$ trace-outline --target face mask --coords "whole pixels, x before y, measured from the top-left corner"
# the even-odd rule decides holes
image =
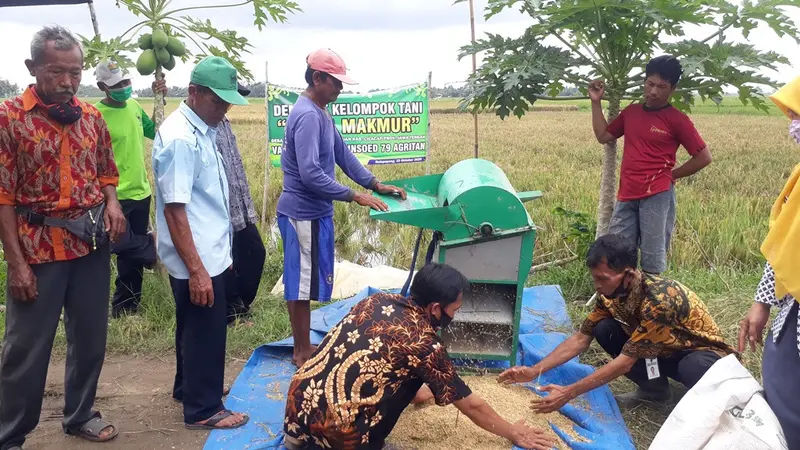
[[[452,322],[453,318],[447,314],[443,308],[441,310],[441,318],[437,319],[432,316],[431,321],[432,325],[436,328],[440,328],[444,329]]]
[[[615,290],[609,297],[611,299],[616,299],[627,296],[629,292],[629,289],[625,287],[628,276],[628,272],[626,272],[617,288]]]
[[[794,139],[799,145],[800,143],[800,119],[794,119],[790,124],[789,133],[790,137]]]
[[[67,103],[61,103],[45,104],[39,96],[35,88],[31,90],[36,97],[40,106],[44,108],[50,118],[63,125],[69,125],[78,121],[82,115],[82,110],[74,100],[74,98]]]
[[[132,93],[132,86],[128,86],[123,88],[117,89],[112,89],[114,90],[109,89],[108,94],[110,98],[118,102],[125,102],[131,97]]]

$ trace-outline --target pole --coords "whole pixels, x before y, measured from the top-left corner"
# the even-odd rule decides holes
[[[430,94],[432,87],[432,71],[429,71],[428,75],[427,94],[427,99],[428,109],[427,113],[428,117],[427,136],[426,149],[426,175],[430,175],[430,155],[431,133],[431,123],[430,100],[431,102]]]
[[[270,241],[272,233],[266,228],[267,222],[267,199],[270,179],[271,157],[270,127],[269,118],[269,89],[268,66],[268,60],[265,64],[265,92],[264,97],[266,124],[266,146],[267,152],[266,157],[263,193],[261,219],[261,223],[262,231]]]
[[[477,111],[473,109],[474,137],[474,158],[478,158],[479,154],[478,137],[478,120]],[[471,36],[471,41],[474,46],[475,43],[475,27],[474,4],[474,0],[469,0],[470,14]],[[476,54],[472,53],[472,70],[473,76],[477,70],[477,65]]]
[[[90,0],[88,3],[88,7],[90,11],[90,14],[95,36],[99,36],[100,34],[99,27],[93,3],[94,2]]]

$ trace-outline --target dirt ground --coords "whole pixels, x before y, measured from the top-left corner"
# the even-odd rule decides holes
[[[113,356],[106,359],[98,388],[96,407],[106,419],[114,423],[120,431],[116,439],[104,444],[92,443],[63,433],[61,425],[63,402],[63,381],[65,368],[63,359],[55,359],[51,362],[40,423],[38,428],[32,433],[24,446],[25,450],[82,450],[87,449],[154,450],[158,449],[179,450],[193,450],[202,448],[209,432],[186,430],[183,425],[181,405],[173,400],[171,396],[175,365],[172,357],[155,357]],[[226,386],[230,385],[239,373],[244,364],[242,360],[232,360],[226,367]]]

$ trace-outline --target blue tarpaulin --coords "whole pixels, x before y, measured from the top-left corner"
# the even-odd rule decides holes
[[[256,349],[237,378],[226,401],[226,407],[234,411],[248,413],[251,422],[237,430],[214,430],[208,437],[204,450],[245,450],[284,449],[282,432],[285,406],[285,394],[295,369],[291,362],[292,338],[264,345]],[[571,326],[564,300],[557,286],[538,286],[524,289],[520,329],[518,362],[531,366],[542,359],[566,338]],[[554,431],[575,450],[594,449],[622,450],[635,448],[611,391],[604,386],[581,396],[577,402],[565,406],[560,411],[575,423],[575,431],[589,442],[576,442],[555,426]],[[312,313],[311,340],[314,345],[319,344],[328,330],[338,323],[357,302],[379,290],[367,287],[354,297],[322,307]],[[554,384],[567,385],[575,382],[591,373],[594,368],[579,363],[577,358],[564,365],[542,375],[538,385]]]

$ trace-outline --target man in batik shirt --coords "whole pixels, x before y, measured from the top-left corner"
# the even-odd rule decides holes
[[[112,143],[106,123],[97,108],[76,98],[81,79],[84,60],[80,43],[69,31],[59,26],[47,26],[36,33],[31,43],[31,57],[25,63],[36,83],[28,86],[23,94],[0,103],[0,239],[7,264],[5,302],[5,330],[0,369],[0,449],[20,449],[39,422],[52,348],[62,310],[67,344],[62,427],[65,432],[95,442],[108,441],[118,435],[118,430],[94,409],[97,386],[104,360],[107,335],[111,269],[109,244],[72,233],[62,221],[103,222],[112,243],[126,231],[126,221],[116,193],[119,175],[113,156]],[[105,207],[102,217],[88,215],[93,211],[99,215],[103,203]]]
[[[541,430],[530,428],[521,423],[513,425],[503,419],[484,401],[472,393],[458,375],[435,329],[447,326],[462,303],[462,292],[469,286],[466,278],[455,269],[442,264],[428,264],[418,272],[412,284],[410,298],[380,292],[359,302],[341,322],[331,329],[312,356],[298,371],[292,379],[287,397],[284,443],[289,450],[308,449],[381,449],[401,414],[425,383],[432,392],[438,406],[452,404],[483,429],[508,439],[520,447],[535,449],[549,449],[553,445]]]
[[[637,384],[639,389],[632,393],[616,396],[620,406],[629,408],[643,401],[667,402],[672,398],[668,378],[672,378],[691,389],[717,360],[735,351],[723,341],[720,330],[704,304],[696,294],[678,282],[637,270],[637,251],[635,243],[619,235],[609,234],[598,239],[588,251],[587,261],[597,292],[601,295],[593,310],[577,332],[567,339],[550,354],[532,367],[515,367],[500,374],[500,381],[506,383],[529,382],[546,372],[565,363],[587,350],[594,338],[614,359],[587,377],[569,386],[546,386],[541,389],[549,394],[546,398],[535,400],[534,409],[542,413],[553,412],[578,396],[624,375]]]

